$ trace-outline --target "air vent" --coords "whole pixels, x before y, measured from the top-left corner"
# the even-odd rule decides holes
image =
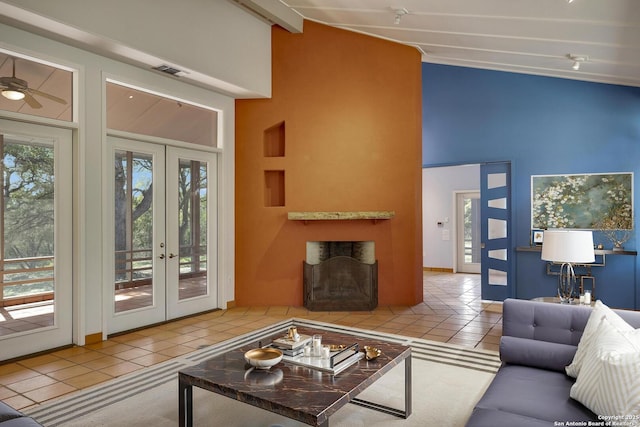
[[[172,67],[167,65],[159,65],[161,66],[153,67],[154,71],[155,70],[168,74],[178,77],[181,77],[187,74],[183,71]]]

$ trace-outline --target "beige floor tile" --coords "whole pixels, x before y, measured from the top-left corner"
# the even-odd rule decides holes
[[[100,358],[89,361],[82,365],[92,370],[97,370],[102,369],[115,364],[122,362],[123,359],[126,360],[126,358],[121,358],[113,356],[105,356]]]
[[[5,385],[29,379],[35,377],[42,375],[40,373],[34,370],[23,367],[20,367],[20,369],[11,372],[0,376],[0,385]]]
[[[34,368],[32,367],[48,364],[54,362],[60,361],[60,358],[56,356],[51,354],[44,355],[35,357],[24,360],[19,361],[18,363],[28,368]]]
[[[103,382],[114,377],[108,375],[103,372],[96,371],[92,371],[85,374],[80,375],[69,378],[64,381],[64,383],[75,388],[80,389],[86,388],[93,385]]]
[[[3,402],[17,410],[21,410],[29,406],[31,406],[36,402],[26,397],[21,395],[16,395],[3,400]]]
[[[56,382],[56,380],[48,376],[44,375],[39,375],[34,377],[33,377],[10,384],[5,385],[9,388],[17,392],[23,394],[26,392],[52,384]]]
[[[73,366],[53,372],[52,372],[47,375],[59,381],[63,381],[69,378],[80,375],[85,374],[92,371],[91,369],[85,366],[81,365],[73,365]]]
[[[10,389],[3,386],[0,386],[0,400],[4,400],[17,394],[18,393]]]
[[[74,363],[68,360],[60,359],[55,361],[41,365],[35,366],[33,368],[34,370],[46,374],[76,365]]]
[[[144,368],[142,365],[130,362],[122,362],[104,368],[99,370],[99,372],[103,373],[111,377],[118,377],[135,371]]]
[[[152,353],[145,356],[139,357],[130,361],[134,363],[145,366],[151,366],[165,361],[171,359],[171,357],[156,353]]]
[[[43,402],[63,395],[77,390],[78,389],[70,385],[64,383],[56,382],[56,383],[25,393],[24,396],[36,402]]]

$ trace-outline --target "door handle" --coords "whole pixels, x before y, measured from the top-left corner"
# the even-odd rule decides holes
[[[159,255],[159,259],[165,259],[165,254],[163,253]]]
[[[481,243],[480,247],[481,245],[481,249],[484,249],[486,247],[485,243]]]
[[[171,259],[175,257],[177,257],[177,256],[176,254],[170,253],[169,256],[170,260]]]

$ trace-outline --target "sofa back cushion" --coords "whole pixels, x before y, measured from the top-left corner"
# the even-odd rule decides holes
[[[526,300],[506,299],[503,305],[503,335],[567,344],[577,346],[584,330],[591,313],[591,307],[586,306],[539,302]],[[614,310],[621,317],[634,328],[640,328],[640,311]]]
[[[502,336],[500,343],[500,359],[505,363],[527,366],[561,372],[565,372],[565,367],[572,361],[578,347],[572,345],[541,341],[509,336]]]
[[[503,335],[577,346],[584,330],[591,311],[591,307],[538,302],[525,300],[507,299],[503,305]]]

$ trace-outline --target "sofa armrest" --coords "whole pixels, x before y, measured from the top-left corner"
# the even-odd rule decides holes
[[[521,365],[561,372],[565,373],[565,367],[571,363],[576,352],[578,346],[508,336],[502,336],[500,343],[500,358],[505,363]]]

